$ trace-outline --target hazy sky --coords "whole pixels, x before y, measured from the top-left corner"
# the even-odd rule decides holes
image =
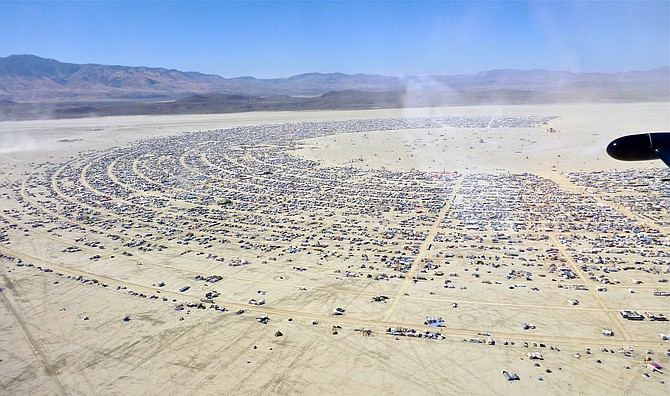
[[[369,73],[396,76],[470,74],[493,69],[541,69],[612,72],[650,69],[670,65],[670,1],[606,1],[422,2],[141,2],[9,2],[0,0],[0,57],[16,54],[32,54],[71,63],[91,63],[162,67],[216,74],[228,77],[249,75],[260,78],[283,77],[309,72]]]

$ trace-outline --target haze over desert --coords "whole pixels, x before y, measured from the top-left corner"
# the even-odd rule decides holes
[[[604,149],[613,138],[632,133],[670,130],[669,103],[655,103],[476,106],[387,110],[268,112],[209,115],[136,116],[0,122],[0,390],[12,394],[668,394],[669,336],[670,221],[669,170],[661,161],[626,163],[609,158]]]

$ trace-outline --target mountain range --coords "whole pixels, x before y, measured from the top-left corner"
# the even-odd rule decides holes
[[[12,55],[0,59],[0,120],[53,117],[77,117],[99,115],[209,113],[268,110],[334,109],[384,108],[455,105],[584,102],[668,101],[670,97],[670,68],[666,67],[651,70],[614,73],[579,73],[545,70],[493,70],[470,75],[393,77],[366,74],[320,73],[307,73],[286,78],[262,79],[251,77],[226,78],[216,75],[159,68],[65,63],[32,55]]]

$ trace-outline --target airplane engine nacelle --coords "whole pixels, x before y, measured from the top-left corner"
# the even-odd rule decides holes
[[[607,147],[607,153],[613,158],[625,161],[637,161],[661,159],[670,167],[670,132],[656,132],[652,133],[647,133],[624,136],[613,140]]]

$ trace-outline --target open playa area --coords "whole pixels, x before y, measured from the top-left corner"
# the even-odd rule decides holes
[[[109,394],[212,395],[218,394],[513,395],[535,394],[616,395],[666,395],[670,393],[670,193],[670,170],[660,161],[628,163],[610,159],[604,149],[613,138],[633,133],[670,130],[669,103],[589,104],[451,107],[416,109],[239,113],[222,115],[144,116],[0,122],[0,394],[67,395]]]

